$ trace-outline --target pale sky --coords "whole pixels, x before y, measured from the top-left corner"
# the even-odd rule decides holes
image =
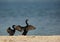
[[[43,2],[49,2],[54,1],[52,2],[60,1],[60,0],[0,0],[0,2],[22,2],[20,1],[25,2],[35,2],[37,1],[40,2],[38,1]]]

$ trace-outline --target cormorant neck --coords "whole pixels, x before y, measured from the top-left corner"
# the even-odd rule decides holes
[[[12,26],[13,30],[15,30],[15,25]]]
[[[27,26],[28,26],[28,19],[25,20],[27,21],[25,21]]]

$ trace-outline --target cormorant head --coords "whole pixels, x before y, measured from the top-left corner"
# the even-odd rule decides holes
[[[15,28],[16,25],[12,25],[12,28]]]
[[[28,21],[28,19],[25,20]]]

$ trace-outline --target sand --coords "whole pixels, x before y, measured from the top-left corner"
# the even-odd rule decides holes
[[[0,36],[0,42],[60,42],[60,36]]]

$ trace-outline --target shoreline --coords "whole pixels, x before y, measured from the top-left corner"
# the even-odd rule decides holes
[[[0,42],[60,42],[60,36],[0,36]]]

